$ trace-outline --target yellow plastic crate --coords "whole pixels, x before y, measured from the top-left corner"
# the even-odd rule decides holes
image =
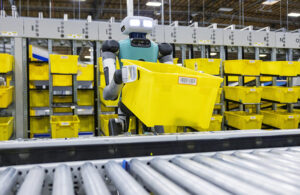
[[[229,126],[242,130],[255,129],[261,129],[263,117],[263,115],[253,114],[252,113],[250,114],[243,111],[226,111],[225,114],[225,118]]]
[[[295,76],[298,74],[297,67],[297,63],[296,63],[292,61],[266,61],[262,63],[261,70],[261,74],[270,75],[289,76]]]
[[[56,103],[72,103],[73,101],[72,96],[53,96],[53,102]]]
[[[51,69],[51,73],[64,74],[77,74],[78,68],[78,57],[80,56],[74,55],[64,55],[50,54],[49,59],[50,59]]]
[[[261,111],[261,112],[263,115],[264,116],[263,121],[264,124],[269,125],[276,128],[283,129],[296,129],[298,128],[299,120],[299,113],[288,113],[287,111],[283,110],[275,110],[277,111],[272,110],[270,111]]]
[[[260,60],[225,60],[224,63],[224,70],[226,74],[245,75],[252,76],[256,76],[260,75],[261,65],[262,61]]]
[[[93,132],[95,131],[95,127],[94,116],[79,116],[80,123],[80,127],[79,132]]]
[[[120,98],[119,96],[117,100],[105,100],[103,97],[103,92],[104,88],[103,87],[99,87],[100,98],[100,102],[106,106],[107,107],[117,107],[119,102],[119,98]]]
[[[12,117],[0,117],[0,141],[10,140],[8,139],[12,136],[13,132],[13,124],[14,118]]]
[[[231,100],[238,102],[245,103],[260,103],[261,99],[262,92],[262,88],[260,87],[254,87],[236,86],[225,86],[224,88],[225,94],[225,98]]]
[[[13,99],[13,93],[14,87],[10,86],[11,87],[1,86],[0,87],[0,108],[6,108],[12,103]]]
[[[219,88],[217,95],[216,102],[215,101],[216,104],[220,103],[221,99],[221,95],[222,95],[223,88]]]
[[[222,78],[201,73],[182,67],[170,64],[166,64],[127,60],[123,60],[123,65],[138,65],[139,77],[137,81],[126,84],[122,91],[122,101],[143,123],[149,127],[152,127],[156,125],[169,126],[196,126],[204,128],[208,128],[220,85],[223,80]]]
[[[199,128],[195,128],[196,130],[201,131],[220,131],[221,129],[221,128],[223,117],[222,115],[213,115],[211,118],[211,119],[210,123],[209,128],[205,129]]]
[[[199,58],[197,59],[188,59],[184,61],[185,67],[189,68],[193,70],[199,71],[203,71],[205,73],[215,75],[219,75],[220,73],[220,67],[221,59],[200,58]]]
[[[30,102],[30,107],[49,107],[49,91],[43,90],[30,90],[29,96]]]
[[[48,133],[50,128],[50,124],[49,117],[30,117],[30,133],[36,134],[37,133],[42,133],[40,134],[47,133]]]
[[[94,81],[94,65],[90,64],[79,64],[78,67],[78,71],[77,80],[80,81]]]
[[[49,67],[48,63],[44,63],[38,64],[34,63],[30,63],[29,66],[29,80],[32,81],[38,81],[49,80]]]
[[[113,118],[117,118],[119,116],[116,114],[101,114],[100,117],[100,125],[101,123],[100,127],[105,136],[109,136],[109,120]]]
[[[78,90],[78,94],[77,99],[79,107],[80,106],[93,106],[94,104],[94,91],[92,90]]]
[[[78,137],[78,132],[80,125],[80,121],[77,115],[73,115],[75,116],[51,116],[50,122],[51,126],[51,137],[54,138],[67,138]]]
[[[53,75],[53,86],[61,86],[63,87],[68,86],[72,86],[72,75]]]
[[[268,100],[274,101],[282,103],[296,103],[298,99],[298,89],[294,87],[289,87],[271,86],[266,86],[261,88],[263,89],[262,93],[262,98]]]
[[[272,77],[268,76],[261,76],[260,79],[261,82],[265,82],[272,81]],[[228,76],[228,81],[231,82],[238,82],[238,76]],[[244,82],[247,83],[251,81],[255,81],[256,77],[244,77]]]
[[[7,73],[11,71],[12,71],[12,69],[14,61],[14,57],[12,55],[4,53],[0,53],[0,73]]]
[[[56,113],[70,113],[74,111],[70,108],[53,108],[53,112]]]

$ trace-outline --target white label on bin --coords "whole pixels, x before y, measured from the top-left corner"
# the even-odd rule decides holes
[[[214,59],[208,59],[208,62],[214,62]]]
[[[257,89],[253,88],[249,90],[252,92],[255,92],[256,90]]]
[[[293,64],[293,62],[291,61],[289,61],[288,64]]]
[[[250,60],[249,63],[255,63],[255,60]]]
[[[288,91],[293,91],[293,88],[288,88]]]
[[[288,117],[289,119],[293,119],[295,117],[293,115],[289,115]]]
[[[252,120],[256,119],[256,116],[251,116],[250,119]]]
[[[68,56],[61,56],[61,59],[68,59]]]
[[[212,122],[214,119],[215,121],[215,117],[211,117]]]
[[[197,78],[185,77],[179,77],[179,84],[192,85],[197,85]]]
[[[68,122],[61,122],[61,125],[64,126],[69,126],[71,124]]]

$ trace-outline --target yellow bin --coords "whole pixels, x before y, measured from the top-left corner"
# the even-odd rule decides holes
[[[224,70],[226,74],[242,75],[255,76],[259,76],[260,74],[262,60],[225,60],[224,63]]]
[[[77,99],[79,107],[80,106],[93,106],[94,104],[94,91],[92,90],[78,90],[78,94]]]
[[[288,113],[287,111],[283,110],[275,110],[277,111],[272,110],[270,111],[262,111],[260,112],[264,115],[263,122],[264,124],[272,126],[276,128],[283,129],[298,129],[299,119],[299,113]]]
[[[294,87],[289,87],[271,86],[266,86],[261,88],[263,89],[262,93],[262,98],[268,100],[274,101],[282,103],[296,103],[298,100],[298,89]]]
[[[122,60],[124,66],[129,65],[137,65],[139,75],[139,79],[125,85],[122,91],[122,101],[143,123],[149,127],[152,127],[156,125],[171,126],[194,126],[204,128],[208,128],[220,85],[223,79],[221,78],[201,73],[182,67],[170,64],[166,64],[127,60]]]
[[[80,81],[94,81],[94,65],[90,64],[79,64],[78,67],[78,71],[77,80]]]
[[[12,136],[13,132],[13,122],[14,118],[12,117],[0,117],[0,141],[10,140],[8,139]]]
[[[201,131],[220,131],[221,129],[221,128],[223,117],[222,115],[213,115],[211,118],[211,119],[210,123],[209,128],[205,129],[199,128],[195,128],[196,130]]]
[[[80,127],[79,132],[94,132],[95,130],[94,126],[95,128],[94,116],[79,116],[80,123]]]
[[[297,67],[297,63],[296,63],[292,61],[266,61],[262,63],[261,74],[270,75],[289,76],[295,76],[298,74]]]
[[[189,68],[193,70],[199,71],[203,71],[205,73],[215,75],[219,75],[220,73],[220,67],[221,59],[202,58],[196,58],[198,59],[188,59],[184,61],[185,67]]]
[[[38,63],[40,64],[34,63],[30,63],[29,66],[29,80],[32,81],[40,81],[49,80],[49,67],[48,63]]]
[[[49,58],[51,66],[51,73],[64,74],[77,74],[78,68],[78,56],[76,55],[64,55],[50,54]]]
[[[262,92],[262,88],[260,87],[254,87],[236,86],[225,86],[224,88],[225,94],[225,98],[231,100],[238,102],[245,103],[245,104],[250,103],[260,103],[261,99]]]
[[[102,114],[98,117],[100,117],[100,127],[105,136],[109,136],[109,120],[113,118],[118,118],[118,115],[116,114]]]
[[[30,117],[30,133],[35,134],[41,134],[48,133],[50,128],[50,126],[49,117]]]
[[[7,73],[11,71],[12,71],[12,69],[14,61],[14,57],[12,55],[4,53],[1,53],[0,56],[0,73]]]
[[[78,137],[78,133],[80,120],[79,119],[77,115],[73,115],[68,116],[51,116],[50,122],[51,126],[51,137],[54,138],[67,138]]]
[[[6,108],[12,103],[13,97],[13,91],[14,87],[10,86],[11,87],[1,86],[0,87],[0,108]]]
[[[30,90],[29,95],[30,93],[29,97],[30,101],[30,107],[49,107],[49,91],[43,90]]]
[[[254,114],[252,113],[250,114],[243,111],[226,111],[225,113],[225,117],[228,125],[235,128],[242,130],[255,129],[261,129],[263,117],[263,115]]]

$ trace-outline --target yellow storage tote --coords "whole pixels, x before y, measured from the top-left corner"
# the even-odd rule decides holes
[[[0,73],[7,73],[11,71],[12,71],[12,69],[14,61],[14,57],[12,55],[4,53],[1,53],[0,56]]]
[[[72,103],[73,101],[72,96],[53,96],[53,102],[56,103]]]
[[[63,87],[68,86],[72,86],[72,75],[53,75],[53,86],[61,86]]]
[[[72,108],[66,108],[60,107],[62,108],[59,107],[57,108],[53,108],[53,112],[56,113],[72,113],[73,112]]]
[[[220,73],[220,67],[221,59],[200,58],[199,58],[195,59],[188,59],[184,61],[185,65],[185,67],[189,68],[193,70],[199,71],[203,71],[205,73],[215,75],[219,75]]]
[[[266,86],[261,88],[263,89],[262,93],[262,98],[268,100],[274,101],[282,103],[296,103],[298,100],[298,89],[294,87],[289,87],[271,86]]]
[[[122,91],[122,101],[146,126],[151,127],[156,125],[171,126],[196,126],[208,129],[220,84],[224,80],[221,78],[201,73],[182,67],[170,64],[166,64],[146,62],[130,60],[122,60],[124,66],[129,65],[138,65],[139,79],[130,83],[126,83]]]
[[[29,94],[30,100],[30,107],[49,107],[49,91],[43,90],[30,90],[30,96]]]
[[[287,111],[283,110],[275,110],[277,111],[272,110],[270,111],[261,111],[264,117],[263,120],[263,124],[269,125],[276,128],[283,129],[296,129],[298,128],[299,120],[299,113],[288,113]]]
[[[29,66],[29,80],[32,81],[38,81],[49,80],[49,67],[48,63],[43,63],[39,64],[35,63],[30,63]]]
[[[93,106],[94,104],[94,91],[92,90],[78,90],[78,94],[77,99],[79,107],[80,106]]]
[[[101,114],[100,117],[100,125],[101,123],[100,127],[105,136],[109,136],[109,120],[113,118],[118,118],[118,115],[116,114]]]
[[[243,111],[226,111],[225,113],[225,117],[228,125],[235,128],[242,130],[253,129],[261,129],[263,117],[263,115],[254,114],[250,114]]]
[[[242,75],[255,76],[259,76],[260,74],[262,60],[225,60],[224,63],[224,70],[226,74]]]
[[[54,138],[67,138],[78,137],[78,132],[80,124],[79,125],[80,121],[77,115],[72,115],[74,116],[69,115],[71,116],[51,116],[50,122],[51,126],[51,137]]]
[[[14,118],[12,117],[0,117],[0,141],[9,140],[10,136],[11,137],[13,133],[13,128]]]
[[[195,128],[196,130],[201,131],[220,131],[221,129],[221,128],[223,117],[222,115],[213,115],[211,118],[211,119],[210,123],[209,128],[205,129],[199,128]]]
[[[79,132],[93,132],[95,131],[95,127],[94,116],[79,116],[80,123],[80,127]]]
[[[78,71],[77,80],[80,81],[94,81],[94,65],[90,64],[79,64],[78,67]]]
[[[51,73],[62,74],[77,74],[78,68],[78,57],[80,56],[74,55],[64,55],[50,54],[49,59],[50,57]]]
[[[266,61],[262,63],[261,72],[261,74],[267,75],[271,75],[288,76],[296,76],[298,73],[297,69],[297,65],[295,62],[291,61]]]
[[[262,88],[260,87],[255,87],[237,86],[225,86],[224,88],[225,94],[225,98],[231,100],[238,102],[245,103],[260,103],[261,99],[262,92]]]
[[[50,124],[49,117],[30,117],[30,133],[37,134],[41,134],[48,133],[50,128]]]
[[[13,99],[13,93],[14,87],[10,86],[11,87],[1,86],[0,87],[0,108],[6,108],[12,103]]]

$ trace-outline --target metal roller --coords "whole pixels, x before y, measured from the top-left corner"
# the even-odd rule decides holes
[[[81,174],[84,184],[84,188],[87,195],[109,195],[111,194],[108,189],[104,181],[98,171],[94,166],[92,163],[85,163],[81,168]]]
[[[30,169],[30,170],[26,177],[17,194],[20,195],[40,195],[41,193],[45,175],[45,172],[43,168],[39,166],[37,166]]]
[[[1,171],[0,178],[0,195],[5,195],[10,194],[11,191],[16,182],[17,178],[17,170],[14,168],[6,168],[2,173]]]
[[[295,191],[299,191],[300,184],[299,183],[299,177],[295,176],[292,174],[287,173],[274,169],[267,167],[262,166],[262,165],[251,162],[229,155],[219,153],[219,154],[216,155],[216,157],[230,163],[243,168],[248,169],[261,174],[277,180],[282,182],[286,182],[281,184],[283,188],[287,187],[287,189],[291,188],[291,187],[295,188]],[[285,183],[286,183],[294,186],[287,186]],[[295,186],[298,186],[298,190]]]
[[[69,166],[62,164],[55,169],[54,180],[52,195],[74,195],[74,190],[72,176],[71,171]]]
[[[130,161],[130,172],[143,182],[143,183],[149,190],[155,194],[160,195],[185,195],[189,194],[181,188],[169,180],[147,165],[136,159],[134,159]]]
[[[154,159],[150,161],[150,166],[152,167],[167,177],[178,185],[182,187],[188,191],[193,194],[229,194],[229,193],[218,187],[206,181],[175,165],[171,163],[166,160],[163,160],[158,158],[154,158]]]
[[[204,179],[221,187],[234,194],[247,194],[251,195],[256,194],[273,194],[269,192],[255,186],[249,184],[236,178],[231,176],[215,170],[207,166],[185,158],[176,157],[171,160],[171,162],[192,173]]]
[[[192,159],[198,162],[205,164],[215,169],[225,173],[228,174],[252,184],[258,186],[275,194],[283,194],[287,193],[287,191],[281,187],[282,182],[278,182],[278,181],[265,176],[255,172],[239,167],[221,160],[201,155],[196,156]]]
[[[113,161],[109,161],[109,162],[105,164],[105,170],[108,176],[112,181],[121,195],[147,195],[150,193],[147,193],[145,189],[127,172],[117,163]]]

